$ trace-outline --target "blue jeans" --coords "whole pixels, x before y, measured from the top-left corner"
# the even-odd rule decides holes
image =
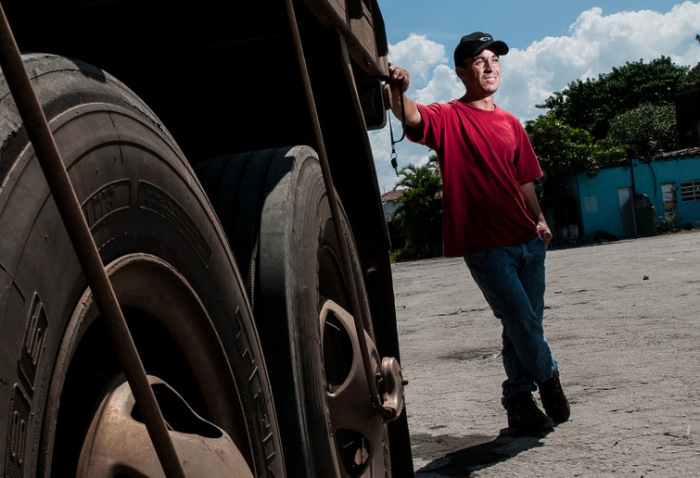
[[[501,320],[503,327],[502,338],[503,342],[502,357],[507,378],[503,384],[503,403],[519,392],[532,392],[536,390],[536,382],[541,382],[552,377],[557,367],[556,361],[545,338],[542,324],[544,307],[546,246],[541,238],[538,236],[518,245],[482,250],[464,257],[471,274],[490,306],[495,316]]]

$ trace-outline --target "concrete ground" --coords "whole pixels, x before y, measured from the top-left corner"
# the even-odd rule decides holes
[[[675,234],[575,248],[552,250],[548,252],[545,333],[561,370],[563,385],[572,405],[572,418],[545,435],[512,434],[500,403],[501,383],[505,379],[500,356],[500,322],[494,318],[462,260],[443,258],[395,264],[393,268],[404,377],[410,381],[405,394],[417,478],[460,477],[700,477],[700,231]]]

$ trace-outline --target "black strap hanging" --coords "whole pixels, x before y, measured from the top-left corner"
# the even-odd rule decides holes
[[[405,114],[404,97],[403,92],[400,97],[401,110],[402,116],[401,120],[402,126],[402,135],[400,139],[395,141],[391,122],[391,118],[389,118],[390,133],[392,150],[391,155],[391,164],[398,178],[399,174],[398,171],[397,154],[395,149],[395,145],[399,142],[403,141],[406,135],[405,130]]]

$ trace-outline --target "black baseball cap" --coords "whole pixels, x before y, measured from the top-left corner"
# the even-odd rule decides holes
[[[456,66],[462,66],[465,59],[476,56],[486,49],[490,49],[499,56],[506,55],[509,50],[507,44],[501,41],[494,41],[490,34],[481,32],[474,32],[462,37],[454,52],[454,60]]]

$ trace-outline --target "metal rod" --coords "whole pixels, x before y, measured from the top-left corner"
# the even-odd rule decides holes
[[[362,321],[362,310],[359,304],[358,293],[349,252],[348,244],[343,231],[339,204],[333,183],[326,149],[319,118],[317,112],[311,83],[292,0],[286,0],[286,7],[300,71],[302,76],[309,113],[311,118],[326,191],[336,234],[340,246],[344,272],[347,280],[348,291],[352,304],[355,327],[370,393],[370,400],[379,414],[386,418],[392,418],[396,415],[396,411],[385,408],[382,404],[371,362]]]
[[[94,241],[43,111],[23,62],[4,10],[0,3],[0,65],[20,114],[58,209],[105,324],[107,331],[126,377],[163,469],[168,477],[184,478],[185,474],[145,371]]]

